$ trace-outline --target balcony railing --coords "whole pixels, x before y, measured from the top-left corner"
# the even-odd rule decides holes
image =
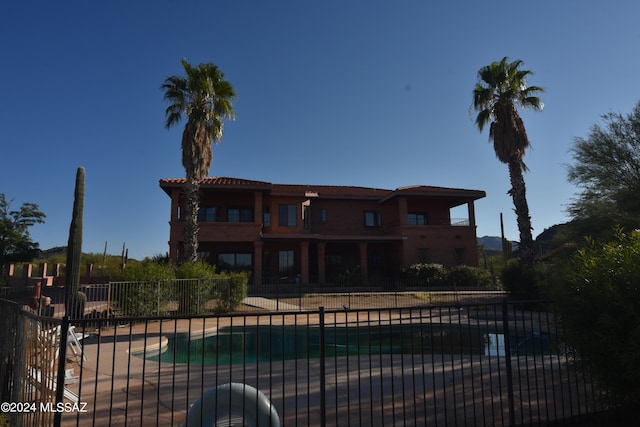
[[[451,218],[450,221],[450,225],[453,226],[469,226],[470,224],[470,222],[468,218]]]

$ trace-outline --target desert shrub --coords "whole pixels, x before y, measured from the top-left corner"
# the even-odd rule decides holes
[[[117,307],[125,316],[146,316],[159,315],[165,312],[172,291],[169,284],[175,276],[173,268],[167,264],[147,260],[137,263],[131,264],[119,274],[117,282],[112,282],[112,299],[117,302]]]
[[[457,287],[469,287],[488,288],[494,286],[494,282],[489,271],[476,267],[461,265],[451,268],[446,274],[446,278],[449,283]]]
[[[119,273],[117,277],[118,281],[146,281],[169,280],[175,278],[175,272],[171,265],[161,262],[157,262],[150,260],[145,260],[143,261],[129,264],[126,268]]]
[[[542,265],[536,265],[530,266],[522,264],[516,259],[511,259],[503,269],[501,274],[502,284],[505,289],[510,293],[512,298],[516,300],[536,300],[541,298],[544,286],[547,280],[546,267]]]
[[[557,282],[552,294],[560,312],[568,348],[575,350],[575,360],[583,367],[593,374],[598,384],[605,390],[608,403],[623,409],[623,413],[632,414],[640,403],[640,231],[636,230],[628,234],[618,231],[614,241],[605,244],[589,241],[587,246],[576,253],[572,258],[563,280]]]
[[[431,263],[418,263],[404,268],[402,272],[403,278],[418,282],[420,284],[427,286],[441,286],[446,284],[447,271],[443,265]]]
[[[248,274],[243,272],[229,273],[222,274],[216,283],[215,298],[216,296],[217,303],[216,310],[223,312],[227,312],[235,310],[242,302],[248,293]]]
[[[332,279],[336,285],[349,286],[357,286],[363,284],[363,277],[360,265],[351,265],[349,266],[345,266],[335,272],[335,274]]]
[[[178,314],[199,314],[206,311],[208,301],[213,297],[212,290],[214,288],[216,275],[215,266],[202,261],[196,262],[185,262],[176,268],[176,278],[181,280],[176,280],[174,291],[179,303],[178,310]]]

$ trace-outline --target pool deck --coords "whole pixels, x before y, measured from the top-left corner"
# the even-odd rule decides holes
[[[275,312],[280,311],[306,311],[300,307],[300,306],[282,302],[277,300],[269,299],[262,297],[247,297],[243,300],[243,304],[249,306],[267,310]]]

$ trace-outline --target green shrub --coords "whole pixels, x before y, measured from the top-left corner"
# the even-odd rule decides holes
[[[175,270],[175,274],[176,278],[181,279],[187,279],[210,278],[216,277],[215,265],[210,264],[203,261],[198,261],[196,262],[185,262],[179,265]]]
[[[204,313],[206,311],[208,301],[213,297],[212,290],[214,288],[216,275],[215,266],[202,261],[196,262],[185,262],[176,269],[176,278],[181,280],[176,281],[175,286],[175,294],[179,301],[178,313],[182,315],[188,315]]]
[[[232,311],[242,304],[242,302],[248,293],[248,273],[231,273],[222,275],[216,284],[216,290],[215,294],[217,302],[216,309],[221,312],[227,312]]]
[[[169,264],[156,262],[147,260],[130,265],[120,273],[118,282],[112,282],[112,300],[117,301],[117,308],[126,316],[150,316],[163,314],[167,311],[172,291],[169,285],[170,281],[175,278],[175,271]]]
[[[126,316],[154,316],[166,314],[169,311],[168,304],[170,300],[171,291],[168,281],[159,280],[153,281],[119,282],[112,282],[112,300],[118,303],[116,306],[119,311]]]
[[[614,241],[602,245],[590,240],[587,247],[578,251],[572,258],[563,281],[557,283],[552,294],[560,312],[566,334],[565,339],[569,348],[575,350],[576,361],[593,374],[598,384],[605,390],[608,403],[633,413],[640,403],[640,231],[636,230],[627,235],[618,230]]]
[[[512,298],[516,300],[520,300],[524,301],[540,299],[547,279],[546,267],[542,265],[527,266],[522,264],[516,259],[511,259],[503,269],[501,276],[503,287],[510,293]]]
[[[446,281],[447,271],[443,265],[431,263],[418,263],[402,269],[403,278],[418,282],[420,284],[427,286],[441,286],[446,285]]]
[[[167,263],[153,261],[151,260],[145,260],[143,261],[134,263],[130,263],[127,267],[118,274],[117,280],[122,281],[147,281],[170,280],[175,278],[175,273],[173,267]]]
[[[452,267],[447,273],[446,276],[447,281],[454,286],[459,287],[469,287],[488,288],[494,286],[494,282],[489,271],[480,268],[463,265]]]

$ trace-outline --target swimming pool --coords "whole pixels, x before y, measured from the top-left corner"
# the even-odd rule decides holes
[[[504,356],[504,335],[472,327],[446,324],[430,323],[415,325],[402,325],[398,324],[367,326],[350,326],[325,328],[324,352],[327,357],[389,354],[444,354]],[[195,339],[187,334],[178,334],[168,338],[168,344],[161,354],[149,356],[150,360],[173,363],[224,364],[246,363],[316,358],[320,357],[320,329],[316,326],[299,326],[289,325],[281,326],[252,326],[220,328],[216,335]],[[547,354],[553,351],[554,345],[549,337],[541,334],[531,334],[527,336],[511,336],[512,354]]]

